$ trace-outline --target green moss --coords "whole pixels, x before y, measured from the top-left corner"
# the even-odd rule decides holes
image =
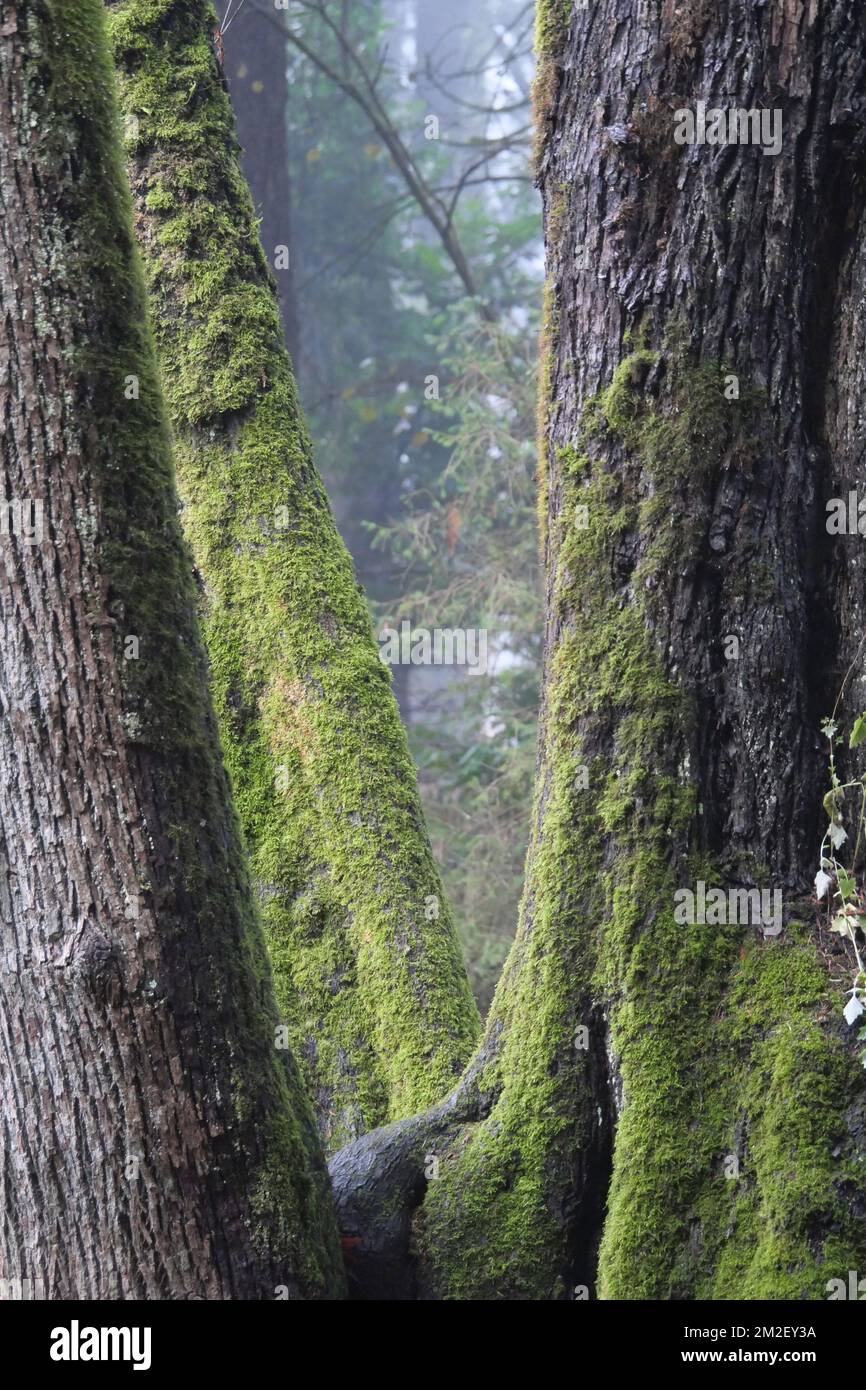
[[[518,935],[492,1006],[487,1038],[504,1040],[478,1081],[479,1090],[497,1097],[486,1119],[462,1132],[449,1152],[442,1155],[440,1177],[430,1185],[424,1208],[424,1241],[438,1294],[450,1298],[515,1298],[560,1297],[565,1293],[561,1271],[569,1264],[561,1226],[555,1217],[558,1201],[566,1201],[573,1174],[573,1154],[586,1144],[596,1118],[584,1065],[576,1064],[578,1029],[589,1023],[585,988],[590,973],[587,946],[576,929],[576,910],[583,885],[573,831],[586,818],[579,801],[590,794],[577,788],[576,768],[562,757],[549,782],[541,778],[546,804],[543,835],[534,837]]]
[[[519,932],[491,1010],[486,1037],[503,1039],[477,1084],[495,1097],[488,1118],[462,1132],[424,1203],[424,1241],[439,1293],[451,1298],[561,1298],[569,1295],[564,1280],[574,1258],[560,1214],[573,1201],[576,1166],[596,1142],[599,1121],[587,1051],[575,1044],[582,1027],[597,1034],[602,1022],[591,1006],[600,974],[608,982],[623,969],[643,902],[664,882],[671,836],[682,837],[694,811],[694,792],[664,770],[688,720],[688,704],[663,673],[639,610],[602,596],[609,588],[613,553],[625,525],[638,526],[639,508],[624,497],[620,482],[573,446],[557,451],[563,505],[548,541],[553,572],[553,626],[561,634],[549,658],[543,719],[544,739]],[[628,883],[640,900],[629,900],[622,878],[605,869],[605,835],[628,824],[628,845],[640,843]],[[613,716],[621,716],[615,768],[597,756]],[[596,1060],[601,1043],[597,1035],[592,1043]]]
[[[450,1089],[477,1037],[477,1015],[420,808],[416,779],[386,669],[379,658],[368,612],[318,478],[282,336],[278,307],[249,194],[240,171],[232,117],[209,37],[214,22],[208,6],[169,0],[128,0],[112,7],[111,20],[123,110],[138,120],[127,143],[160,358],[174,429],[184,525],[203,584],[202,615],[222,740],[258,888],[281,1010],[329,1146],[335,1148],[366,1129],[424,1107]]]
[[[592,432],[603,424],[638,457],[656,482],[693,482],[714,474],[732,440],[743,437],[747,425],[763,403],[763,396],[752,388],[735,400],[726,399],[725,390],[729,369],[717,362],[690,362],[686,356],[639,347],[620,362],[608,387],[586,406],[585,427]],[[662,362],[667,382],[664,407],[646,396],[643,389],[648,373]]]
[[[535,130],[535,155],[536,167],[540,166],[546,142],[549,122],[559,85],[558,60],[565,45],[572,13],[572,0],[537,0],[535,16],[535,39],[536,71],[533,86],[533,106]]]
[[[833,1147],[843,1139],[845,1102],[851,1088],[851,1064],[842,1047],[828,1039],[820,1021],[829,999],[826,971],[810,943],[745,940],[737,951],[737,930],[702,929],[704,959],[695,959],[691,986],[683,970],[683,950],[672,935],[665,958],[673,967],[657,972],[651,1005],[648,996],[618,1028],[628,1102],[621,1121],[602,1261],[602,1296],[614,1298],[797,1299],[822,1297],[827,1279],[863,1260],[865,1235],[852,1232],[842,1199],[843,1185],[863,1180],[851,1158],[833,1158]],[[848,1231],[818,1244],[817,1231]]]
[[[639,390],[647,371],[659,361],[660,353],[640,347],[621,361],[615,370],[611,383],[598,398],[587,406],[585,414],[585,427],[590,431],[597,427],[600,419],[632,449],[639,445],[646,426],[645,404]]]
[[[653,626],[647,597],[623,608],[616,598],[599,599],[610,585],[603,572],[572,564],[582,581],[566,607],[586,619],[585,592],[594,593],[592,609],[631,638],[606,667],[602,649],[595,655],[589,700],[624,711],[616,723],[613,766],[597,807],[608,839],[607,915],[597,936],[595,987],[609,1001],[611,1030],[624,1093],[600,1263],[599,1296],[620,1299],[822,1297],[827,1277],[863,1258],[863,1233],[816,1242],[817,1231],[842,1230],[844,1185],[858,1178],[852,1155],[832,1159],[854,1078],[850,1060],[821,1025],[830,992],[824,968],[806,934],[757,941],[749,927],[676,924],[673,893],[682,882],[725,883],[714,866],[685,852],[697,811],[696,790],[683,782],[690,702],[668,682],[647,636]],[[600,530],[610,548],[623,531],[640,537],[639,579],[663,575],[670,551],[653,536],[660,513],[643,499],[634,472],[643,469],[681,530],[687,512],[681,490],[713,483],[723,460],[737,454],[741,432],[758,428],[759,397],[725,400],[723,367],[668,359],[663,363],[672,392],[661,405],[643,395],[642,385],[660,357],[642,347],[624,362],[588,414],[592,429],[611,432],[627,452],[616,479],[595,487]],[[586,477],[589,464],[569,460],[568,474]],[[732,1155],[740,1165],[737,1179],[725,1176]]]
[[[589,432],[609,431],[633,457],[640,460],[643,471],[637,484],[641,489],[641,531],[649,540],[642,555],[638,579],[645,585],[674,562],[687,563],[696,555],[702,541],[708,490],[714,486],[725,464],[749,473],[753,465],[765,415],[766,397],[761,390],[745,384],[736,398],[728,398],[731,369],[722,363],[692,360],[677,323],[668,330],[661,351],[646,348],[644,329],[637,336],[637,346],[617,367],[610,385],[585,406],[584,425]],[[767,574],[748,557],[739,565],[729,567],[734,585],[747,586],[760,597],[767,594]],[[652,396],[646,391],[651,372],[654,379]]]
[[[566,36],[573,11],[572,0],[540,0],[536,6],[535,49],[538,58],[559,52]]]

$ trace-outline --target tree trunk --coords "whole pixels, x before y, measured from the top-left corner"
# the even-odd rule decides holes
[[[863,539],[827,536],[825,502],[855,486],[863,455],[858,431],[866,376],[864,189],[866,125],[866,12],[844,3],[628,4],[597,0],[586,10],[549,0],[539,6],[538,165],[545,206],[549,277],[541,420],[541,498],[548,572],[546,676],[534,830],[519,936],[497,994],[483,1047],[456,1094],[435,1112],[351,1145],[331,1163],[344,1230],[357,1236],[356,1292],[375,1297],[388,1278],[420,1296],[572,1298],[665,1299],[823,1299],[830,1281],[866,1265],[866,1079],[841,1011],[852,969],[810,902],[828,780],[819,734],[865,631]],[[675,111],[706,107],[781,110],[784,136],[777,155],[754,145],[677,145]],[[781,891],[785,930],[765,921],[679,922],[677,891],[721,888]],[[862,660],[848,682],[841,723],[866,707]],[[386,1205],[400,1191],[402,1225]]]
[[[315,1297],[340,1294],[342,1270],[326,1175],[310,1108],[288,1054],[276,1050],[273,989],[207,693],[191,571],[179,529],[169,446],[132,234],[103,13],[98,0],[34,0],[10,9],[0,34],[0,300],[5,522],[0,540],[0,627],[4,657],[0,693],[0,915],[2,919],[0,1123],[2,1138],[0,1277],[35,1281],[45,1298],[152,1299]]]
[[[173,424],[185,521],[204,588],[205,626],[221,732],[262,903],[280,1005],[315,1103],[323,1136],[331,1147],[438,1098],[453,1084],[477,1037],[477,1014],[426,831],[404,733],[363,599],[316,472],[280,330],[273,285],[256,233],[248,190],[241,176],[231,111],[212,47],[207,5],[169,0],[127,0],[109,4],[137,219]]]
[[[262,245],[276,273],[275,278],[285,338],[296,375],[300,375],[301,336],[294,286],[295,250],[292,237],[291,198],[287,128],[287,43],[281,43],[273,25],[283,23],[283,11],[274,10],[273,17],[251,7],[231,25],[224,39],[225,69],[237,124],[243,173],[255,196]],[[219,7],[221,15],[226,12],[225,0]]]

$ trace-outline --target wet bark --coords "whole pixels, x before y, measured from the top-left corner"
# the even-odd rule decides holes
[[[189,559],[180,534],[169,446],[132,230],[102,6],[94,0],[35,1],[3,10],[0,40],[0,375],[4,496],[13,506],[0,538],[0,858],[0,1142],[0,1278],[36,1281],[46,1298],[155,1299],[315,1297],[339,1295],[343,1276],[326,1175],[310,1109],[291,1058],[276,1049],[273,989],[209,701]]]

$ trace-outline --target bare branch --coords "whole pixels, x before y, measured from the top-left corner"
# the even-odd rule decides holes
[[[481,296],[467,257],[453,225],[453,201],[450,208],[436,195],[390,117],[378,93],[375,81],[358,52],[324,5],[314,0],[298,0],[299,5],[324,23],[335,40],[350,76],[327,61],[297,29],[284,26],[273,13],[254,1],[253,8],[278,29],[282,37],[293,45],[331,81],[359,106],[391,155],[392,161],[427,219],[436,232],[468,296],[478,301],[479,311],[484,319],[492,322],[495,316],[491,307]]]

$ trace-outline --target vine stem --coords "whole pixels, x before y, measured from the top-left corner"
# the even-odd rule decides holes
[[[860,642],[850,665],[846,673],[836,699],[831,718],[835,719],[836,714],[847,684],[853,671],[866,644],[866,633]]]

